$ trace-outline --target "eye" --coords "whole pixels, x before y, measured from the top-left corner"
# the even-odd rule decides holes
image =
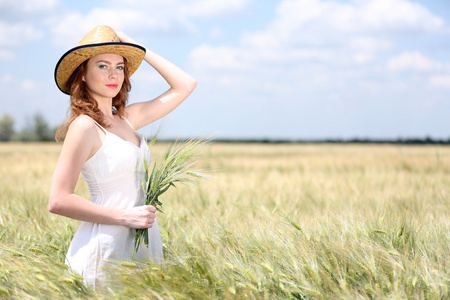
[[[124,66],[118,66],[117,69],[123,71],[124,70]]]
[[[105,64],[99,64],[98,67],[100,69],[106,69],[109,67]]]

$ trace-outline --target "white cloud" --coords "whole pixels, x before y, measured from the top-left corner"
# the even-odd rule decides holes
[[[15,53],[13,51],[2,49],[0,49],[0,60],[10,60],[14,58],[15,57]]]
[[[24,79],[26,80],[22,80],[22,82],[20,84],[21,89],[25,91],[31,91],[37,87],[37,83],[33,80],[29,79]]]
[[[422,5],[406,0],[355,0],[349,3],[321,0],[284,0],[277,7],[275,17],[264,30],[257,32],[246,32],[241,35],[240,44],[235,47],[202,45],[193,50],[190,56],[190,62],[198,75],[213,81],[222,73],[229,77],[247,78],[239,83],[244,86],[252,85],[282,87],[287,91],[286,86],[298,87],[300,83],[305,88],[309,89],[313,87],[334,90],[348,86],[360,86],[380,80],[387,81],[386,73],[390,70],[414,69],[422,71],[439,69],[440,63],[413,52],[392,58],[387,65],[383,62],[388,54],[402,46],[396,37],[403,36],[408,31],[416,34],[445,33],[445,23],[442,19],[434,15]],[[377,85],[371,84],[372,88],[383,89],[381,84]],[[275,81],[285,83],[271,85]],[[359,79],[365,84],[358,84]]]
[[[326,35],[331,32],[366,33],[419,30],[428,31],[438,31],[443,29],[444,21],[440,18],[435,16],[423,6],[411,2],[407,0],[356,0],[349,4],[344,4],[330,1],[314,0],[285,0],[278,6],[277,13],[279,17],[273,24],[274,28],[297,31],[304,31],[305,29],[315,31],[321,31]]]
[[[252,0],[229,0],[225,1],[221,0],[191,0],[189,1],[183,0],[179,1],[175,1],[181,6],[181,10],[185,15],[192,16],[203,16],[210,17],[214,16],[233,15],[243,12],[247,8],[251,1]]]
[[[15,58],[14,51],[8,48],[16,47],[27,43],[31,41],[39,40],[44,37],[44,33],[34,24],[33,20],[51,12],[55,9],[59,0],[0,0],[0,60],[6,60]]]
[[[370,37],[371,36],[360,36],[358,37],[352,38],[350,41],[349,46],[354,49],[366,51],[372,51],[385,50],[390,48],[392,44],[388,41],[383,39]]]
[[[354,62],[359,63],[366,63],[372,61],[375,57],[378,52],[383,51],[389,50],[392,46],[390,42],[385,39],[381,38],[375,38],[368,36],[361,36],[359,37],[350,38],[348,44],[349,48],[353,54]]]
[[[47,20],[47,25],[52,28],[53,37],[53,41],[56,45],[67,48],[73,46],[91,29],[96,26],[102,24],[108,25],[112,27],[116,30],[121,30],[128,33],[140,33],[160,35],[165,34],[192,33],[195,31],[195,27],[190,19],[194,17],[210,17],[222,15],[227,15],[240,13],[246,9],[252,0],[231,0],[227,1],[217,0],[192,0],[188,1],[176,0],[168,0],[164,1],[160,0],[148,2],[131,0],[121,1],[111,0],[110,3],[102,7],[95,7],[85,15],[79,12],[73,12],[61,15],[55,15]],[[220,34],[216,30],[213,34]]]
[[[377,35],[385,33],[398,34],[411,31],[417,32],[444,31],[444,21],[440,18],[435,16],[424,7],[406,0],[371,0],[367,1],[357,0],[349,4],[345,4],[337,2],[318,0],[283,0],[277,8],[275,20],[268,26],[267,30],[256,35],[256,40],[249,39],[251,41],[264,42],[270,45],[280,46],[325,45],[329,46],[346,44],[350,38],[359,38],[361,34],[366,38],[375,39]]]
[[[23,23],[8,23],[0,21],[0,47],[8,46],[8,47],[21,45],[27,42],[40,39],[44,36],[43,32],[35,28],[35,26]]]
[[[140,33],[160,35],[165,34],[194,33],[195,27],[191,19],[197,17],[211,17],[225,15],[231,15],[241,13],[248,7],[252,0],[230,0],[226,1],[220,0],[157,0],[153,1],[117,0],[112,0],[103,7],[95,7],[85,15],[79,12],[74,12],[62,15],[56,15],[49,19],[47,23],[52,29],[54,43],[59,46],[66,47],[72,46],[80,40],[89,30],[98,25],[103,24],[111,26],[116,30],[121,30],[128,33]]]
[[[128,33],[138,28],[142,31],[146,31],[150,33],[155,32],[163,32],[172,30],[173,22],[158,15],[152,17],[147,15],[144,11],[129,9],[109,9],[95,8],[86,15],[76,12],[54,18],[48,21],[52,28],[53,40],[56,45],[67,47],[72,47],[90,30],[96,26],[103,24],[108,25],[117,30],[121,30]]]
[[[395,71],[433,71],[438,70],[442,68],[442,64],[439,62],[428,58],[424,56],[418,52],[404,52],[392,58],[388,62],[388,68]]]
[[[450,75],[441,75],[437,76],[433,76],[430,78],[430,82],[432,86],[437,87],[450,88]]]
[[[420,4],[405,0],[374,0],[370,1],[360,1],[362,9],[361,14],[358,14],[358,23],[355,27],[359,25],[363,26],[358,29],[368,30],[387,31],[426,31],[433,32],[443,30],[444,24],[444,20],[441,18],[433,15],[430,11]]]
[[[108,6],[111,7],[135,9],[147,12],[148,15],[152,15],[155,12],[168,18],[173,18],[174,15],[183,16],[195,16],[208,17],[229,15],[233,15],[241,13],[251,4],[253,0],[229,0],[225,1],[221,0],[155,0],[151,1],[131,0],[111,0]]]
[[[18,14],[22,15],[24,14],[28,15],[39,14],[51,11],[57,7],[60,1],[57,0],[0,0],[0,11],[4,12],[8,12],[8,14]]]

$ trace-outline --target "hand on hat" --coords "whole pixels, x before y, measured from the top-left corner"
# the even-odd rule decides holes
[[[115,33],[117,34],[117,35],[120,41],[121,42],[126,43],[130,43],[140,45],[139,43],[138,43],[134,40],[125,34],[124,32],[120,31]]]

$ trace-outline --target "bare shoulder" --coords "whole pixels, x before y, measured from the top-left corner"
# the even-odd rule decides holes
[[[91,143],[95,144],[100,141],[99,134],[100,129],[94,122],[91,118],[85,115],[81,115],[74,120],[73,120],[68,129],[66,139],[74,140],[78,142],[88,143],[92,145]]]
[[[71,129],[78,131],[86,132],[94,130],[96,130],[96,126],[93,120],[89,117],[85,115],[81,115],[72,121],[72,122],[69,127],[69,131]]]
[[[103,141],[103,137],[101,135],[101,130],[94,122],[89,116],[82,115],[73,120],[68,129],[67,134],[65,138],[62,152],[69,157],[75,158],[83,163],[97,151],[101,146]]]
[[[95,123],[91,118],[85,115],[81,115],[72,121],[72,122],[69,126],[67,135],[68,134],[69,135],[77,134],[75,135],[94,136],[98,136],[98,131],[102,130],[95,124]]]

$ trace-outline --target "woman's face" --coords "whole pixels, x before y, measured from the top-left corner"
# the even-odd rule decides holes
[[[115,54],[103,54],[92,57],[88,60],[86,74],[83,78],[83,81],[85,81],[90,92],[95,99],[99,100],[99,98],[113,98],[120,92],[124,79],[124,59],[122,56]]]

